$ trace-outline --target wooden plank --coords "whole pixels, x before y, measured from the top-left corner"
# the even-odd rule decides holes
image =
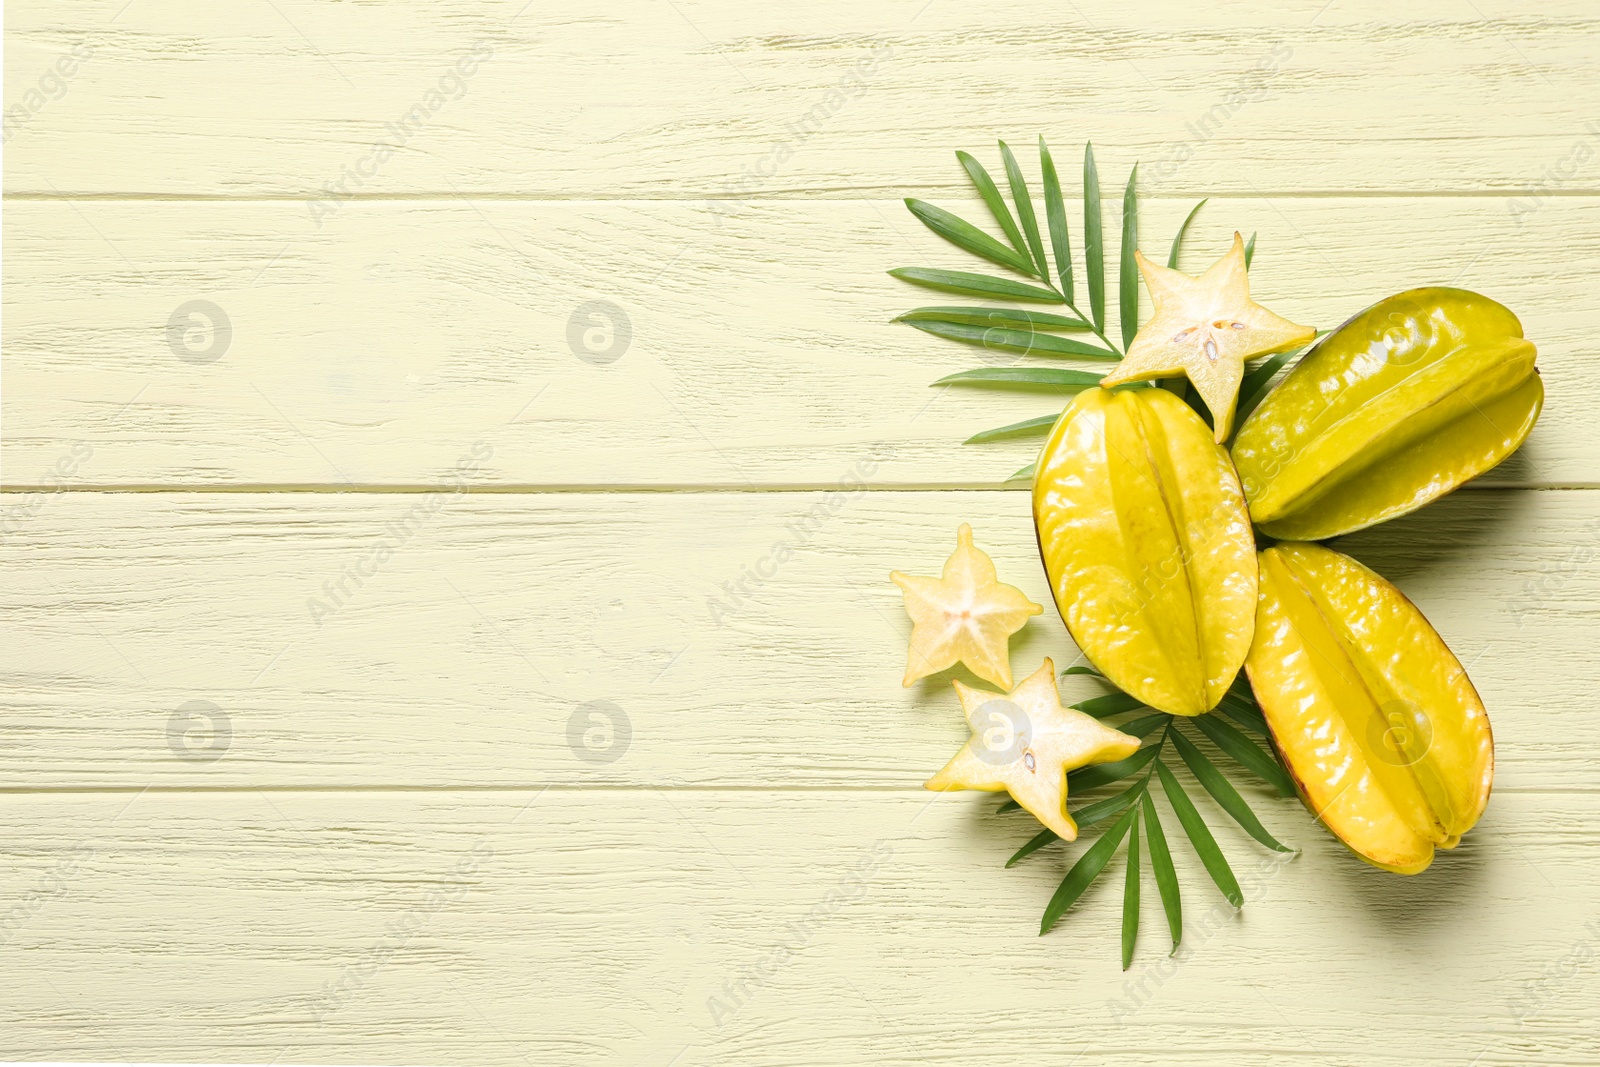
[[[466,495],[166,494],[49,495],[0,547],[5,583],[0,765],[10,783],[29,788],[331,786],[918,786],[967,736],[946,678],[901,689],[908,624],[888,572],[935,573],[967,520],[1007,581],[1049,606],[1024,494],[995,492]],[[1593,789],[1593,753],[1600,749],[1591,617],[1600,588],[1600,492],[1467,492],[1343,542],[1414,598],[1467,665],[1495,719],[1499,792]],[[1064,667],[1077,657],[1054,608],[1013,640],[1014,667],[1029,672],[1048,654]],[[1099,690],[1077,677],[1064,690],[1081,698]]]
[[[762,202],[718,228],[695,206],[678,203],[361,203],[323,232],[308,226],[293,203],[11,203],[6,213],[4,419],[6,481],[12,485],[446,485],[477,446],[472,482],[486,486],[829,486],[851,473],[868,450],[889,446],[871,480],[878,486],[996,486],[1032,457],[1039,439],[963,447],[970,433],[1060,409],[1062,395],[928,387],[943,375],[975,365],[1029,360],[931,337],[889,320],[909,308],[962,301],[886,277],[886,268],[908,265],[974,266],[891,202]],[[1458,198],[1253,200],[1211,203],[1198,219],[1184,264],[1198,271],[1237,229],[1262,232],[1252,284],[1261,301],[1296,320],[1332,327],[1377,298],[1421,284],[1450,282],[1486,291],[1518,311],[1538,345],[1550,401],[1528,449],[1484,480],[1489,485],[1595,485],[1600,453],[1592,428],[1600,419],[1600,317],[1588,289],[1600,266],[1600,198],[1561,198],[1518,218],[1496,200]],[[1165,249],[1190,201],[1150,199],[1141,214],[1146,249]],[[206,329],[208,315],[230,325],[227,335]]]
[[[1346,0],[1295,4],[1131,2],[1087,11],[1036,0],[991,6],[815,0],[802,5],[752,5],[726,0],[633,3],[599,13],[586,3],[468,0],[378,6],[289,0],[238,7],[151,0],[73,3],[15,2],[7,14],[8,192],[317,197],[463,191],[544,196],[711,197],[853,195],[903,188],[955,190],[965,184],[947,148],[986,146],[995,137],[1095,138],[1109,160],[1147,162],[1147,176],[1170,191],[1254,195],[1255,191],[1480,191],[1498,195],[1597,188],[1588,102],[1600,92],[1592,50],[1600,22],[1587,0],[1550,0],[1535,14],[1508,2]]]
[[[1186,903],[1186,955],[1169,961],[1159,912],[1148,911],[1134,968],[1123,975],[1116,960],[1120,862],[1051,936],[1037,937],[1037,918],[1067,863],[1056,845],[1009,872],[1000,864],[1030,831],[1019,816],[994,816],[992,798],[914,793],[596,790],[496,794],[357,792],[4,796],[0,801],[7,958],[28,974],[9,991],[0,1054],[9,1059],[589,1065],[603,1063],[790,1065],[1015,1063],[1018,1048],[1037,1061],[1117,1064],[1343,1062],[1383,1065],[1592,1063],[1600,1051],[1592,1022],[1600,986],[1592,886],[1600,875],[1600,793],[1498,794],[1483,825],[1424,875],[1408,880],[1363,867],[1286,801],[1264,814],[1305,852],[1283,864],[1213,817],[1248,895],[1241,917],[1224,905],[1181,842],[1174,844]]]

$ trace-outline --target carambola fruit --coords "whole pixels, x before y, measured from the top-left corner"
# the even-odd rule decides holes
[[[1212,432],[1189,406],[1164,388],[1084,389],[1064,411],[1042,449],[1035,478],[1033,504],[1041,555],[1058,608],[1079,648],[1112,683],[1147,705],[1173,714],[1198,715],[1215,706],[1233,681],[1251,644],[1257,593],[1255,546],[1243,495],[1227,453],[1212,440]]]
[[[1487,297],[1459,289],[1436,287],[1411,290],[1385,299],[1351,319],[1309,352],[1241,425],[1231,450],[1255,523],[1271,538],[1320,541],[1413,511],[1496,465],[1524,441],[1540,414],[1544,389],[1534,365],[1535,352],[1514,313]]]
[[[1489,795],[1493,773],[1493,745],[1488,716],[1464,669],[1420,611],[1390,583],[1349,557],[1319,545],[1301,542],[1276,544],[1261,553],[1259,606],[1254,640],[1245,668],[1276,743],[1308,808],[1350,849],[1369,863],[1402,874],[1418,873],[1430,864],[1436,848],[1452,848],[1481,815]]]

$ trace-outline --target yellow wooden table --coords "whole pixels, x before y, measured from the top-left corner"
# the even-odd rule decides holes
[[[322,0],[13,0],[7,13],[0,857],[0,1058],[436,1064],[1571,1064],[1600,1062],[1600,634],[1600,309],[1600,9],[1590,0],[1352,0],[1072,3],[449,0],[349,4]],[[1197,270],[1238,230],[1261,233],[1252,281],[1262,302],[1295,320],[1330,327],[1379,297],[1421,283],[1455,283],[1508,303],[1538,344],[1550,402],[1528,447],[1477,485],[1344,544],[1416,599],[1473,673],[1497,728],[1498,786],[1481,826],[1423,876],[1405,880],[1361,866],[1289,801],[1250,797],[1271,829],[1303,850],[1287,863],[1223,826],[1249,904],[1236,914],[1180,847],[1189,932],[1175,961],[1153,908],[1130,972],[1117,965],[1118,888],[1100,885],[1046,938],[1037,918],[1070,858],[1058,845],[1010,872],[1000,865],[1033,831],[987,798],[919,789],[965,737],[944,684],[898,688],[907,630],[889,570],[930,573],[968,520],[1006,578],[1048,605],[1023,490],[1002,485],[1036,443],[962,447],[970,432],[1059,408],[1059,398],[928,388],[975,353],[887,321],[926,298],[883,273],[904,265],[971,266],[905,214],[900,196],[972,206],[953,148],[992,158],[996,136],[1027,147],[1042,132],[1066,161],[1092,138],[1111,192],[1140,160],[1145,248],[1162,250],[1194,199],[1208,195],[1183,264]],[[1018,670],[1075,654],[1053,609],[1012,644]]]

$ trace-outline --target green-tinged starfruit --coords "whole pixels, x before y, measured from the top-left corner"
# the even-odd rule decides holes
[[[1246,664],[1250,682],[1274,739],[1308,808],[1349,848],[1372,865],[1407,875],[1430,865],[1436,848],[1452,848],[1477,821],[1487,802],[1493,775],[1493,742],[1487,713],[1464,669],[1422,613],[1390,583],[1347,556],[1316,544],[1289,542],[1266,549],[1260,556],[1260,594],[1254,641]]]
[[[1498,464],[1524,441],[1540,414],[1544,389],[1535,365],[1535,350],[1514,313],[1487,297],[1460,289],[1436,287],[1411,290],[1383,300],[1350,320],[1311,350],[1240,426],[1231,451],[1255,521],[1266,534],[1281,539],[1322,540],[1411,512]]]
[[[1172,714],[1198,715],[1217,705],[1245,660],[1254,625],[1257,592],[1255,547],[1243,494],[1229,458],[1198,415],[1172,393],[1160,388],[1092,389],[1080,393],[1061,415],[1040,454],[1034,485],[1034,516],[1041,554],[1057,606],[1079,648],[1112,683],[1149,706]]]

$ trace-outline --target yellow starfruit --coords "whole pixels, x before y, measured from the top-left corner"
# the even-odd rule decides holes
[[[913,623],[903,686],[909,687],[919,680],[963,663],[979,677],[1010,689],[1009,638],[1026,624],[1029,618],[1043,613],[1043,607],[1032,602],[1017,588],[999,581],[992,559],[974,544],[971,525],[964,523],[957,530],[957,548],[945,562],[940,578],[907,575],[895,570],[889,577],[902,589],[905,608]]]
[[[1535,367],[1535,350],[1514,313],[1489,298],[1463,290],[1437,287],[1412,290],[1383,300],[1351,319],[1307,354],[1241,425],[1231,451],[1255,521],[1272,538],[1319,541],[1410,512],[1496,465],[1523,442],[1540,415],[1544,388]]]
[[[1140,739],[1111,728],[1085,713],[1060,704],[1053,661],[1047,657],[1039,669],[1006,695],[953,683],[971,728],[971,738],[945,767],[925,783],[925,788],[936,791],[970,789],[994,792],[1004,790],[1062,839],[1070,842],[1077,838],[1077,824],[1066,808],[1068,772],[1091,764],[1110,762],[1128,757],[1139,749]]]
[[[1228,456],[1196,413],[1173,394],[1157,387],[1114,390],[1091,389],[1080,392],[1058,420],[1041,453],[1035,478],[1033,504],[1040,551],[1057,606],[1079,648],[1112,683],[1150,706],[1174,714],[1199,715],[1217,704],[1237,674],[1251,642],[1257,592],[1255,547],[1243,494]]]
[[[1280,543],[1261,552],[1259,602],[1255,638],[1245,667],[1265,719],[1308,808],[1352,851],[1373,865],[1402,874],[1418,873],[1431,863],[1436,848],[1452,848],[1483,813],[1493,780],[1493,743],[1487,712],[1461,665],[1421,612],[1395,587],[1348,556],[1312,543]]]

